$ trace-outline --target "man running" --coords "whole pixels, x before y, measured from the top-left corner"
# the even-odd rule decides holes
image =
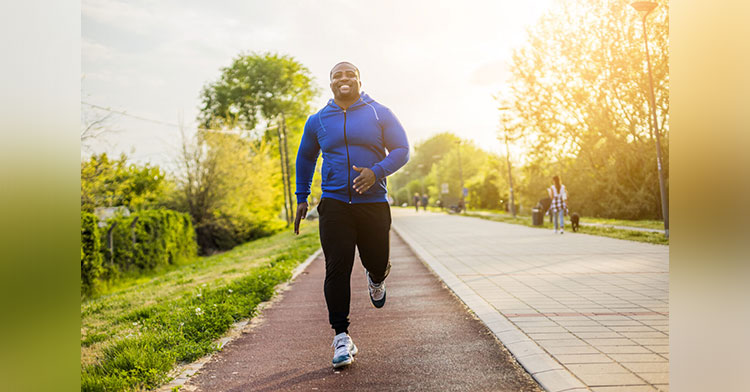
[[[348,334],[350,299],[350,282],[356,246],[366,272],[371,303],[378,309],[385,304],[386,294],[384,281],[390,271],[389,253],[390,208],[387,202],[386,176],[395,172],[409,160],[409,145],[404,129],[391,111],[362,92],[359,69],[350,63],[340,61],[330,72],[330,87],[334,96],[322,110],[308,117],[298,151],[296,166],[296,182],[297,208],[294,227],[295,234],[299,234],[300,220],[307,215],[308,206],[307,202],[318,155],[322,150],[322,198],[318,205],[320,241],[324,252],[326,272],[324,284],[324,292],[331,326],[335,330],[333,368],[351,364],[358,350]]]

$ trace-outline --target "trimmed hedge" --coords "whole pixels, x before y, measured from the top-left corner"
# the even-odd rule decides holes
[[[105,256],[105,263],[111,260],[120,272],[139,270],[148,271],[160,266],[174,264],[181,260],[187,259],[197,254],[197,248],[194,230],[189,215],[166,209],[145,210],[134,213],[127,217],[117,217],[109,220],[106,227],[101,229],[108,230],[111,224],[116,223],[112,233],[113,247],[113,253],[111,257],[107,245],[108,239],[104,231],[102,237],[102,250]]]
[[[87,294],[95,290],[97,281],[104,271],[100,242],[100,234],[97,226],[98,220],[96,216],[87,212],[81,212],[81,219],[81,294]]]
[[[122,272],[143,272],[152,270],[160,266],[166,266],[193,257],[197,254],[197,246],[193,226],[189,215],[165,209],[138,211],[127,217],[120,216],[108,220],[106,227],[98,228],[94,216],[93,230],[87,229],[95,234],[85,236],[82,222],[82,293],[92,292],[98,281],[116,279]],[[84,260],[95,260],[98,258],[106,273],[88,272],[84,280]],[[112,249],[110,252],[108,231],[112,224]],[[82,221],[91,217],[83,218],[84,214],[93,216],[82,212]],[[87,220],[87,227],[91,227]]]

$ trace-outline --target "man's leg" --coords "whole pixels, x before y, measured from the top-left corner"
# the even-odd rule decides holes
[[[353,264],[356,239],[356,232],[351,207],[345,203],[331,199],[323,199],[318,207],[320,218],[319,225],[320,239],[325,258],[326,268],[326,274],[324,284],[324,292],[329,315],[329,321],[336,333],[348,332],[350,301],[351,294],[350,287],[350,280]]]
[[[390,270],[389,251],[389,234],[391,223],[391,216],[390,209],[387,203],[367,203],[363,204],[353,205],[356,211],[355,215],[357,231],[357,245],[363,265],[369,273],[371,278],[374,283],[380,283],[387,277]]]

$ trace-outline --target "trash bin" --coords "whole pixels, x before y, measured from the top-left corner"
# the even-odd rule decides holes
[[[535,226],[542,226],[543,224],[543,216],[540,208],[536,207],[532,209],[532,224]]]

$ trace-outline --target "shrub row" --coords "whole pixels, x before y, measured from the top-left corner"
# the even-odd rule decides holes
[[[188,259],[196,255],[197,249],[194,230],[189,215],[166,209],[145,210],[134,213],[127,217],[122,216],[109,219],[105,227],[98,228],[96,216],[82,211],[81,240],[81,289],[84,294],[92,292],[102,280],[111,280],[126,272],[150,271],[158,267],[177,263],[182,260]],[[107,233],[113,224],[111,236]]]
[[[101,249],[100,234],[97,226],[98,220],[96,216],[87,212],[81,212],[81,289],[84,294],[88,294],[94,290],[99,278],[104,271]]]

